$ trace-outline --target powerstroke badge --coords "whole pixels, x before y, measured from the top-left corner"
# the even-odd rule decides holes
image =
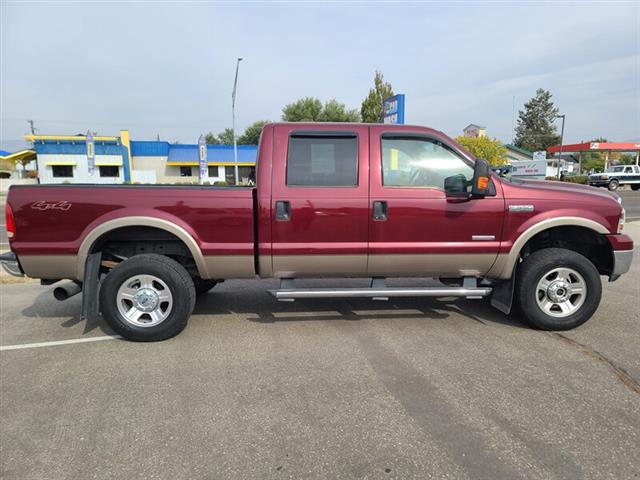
[[[66,211],[71,208],[72,204],[66,201],[54,202],[37,201],[31,205],[31,208],[35,210],[45,211],[48,210],[59,210]]]

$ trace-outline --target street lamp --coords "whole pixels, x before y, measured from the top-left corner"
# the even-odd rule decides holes
[[[559,151],[558,162],[558,170],[557,175],[559,180],[561,177],[561,171],[560,167],[562,159],[561,156],[562,156],[563,146],[563,140],[565,121],[565,114],[561,114],[563,115],[556,115],[556,118],[562,118],[561,136],[560,141]]]
[[[238,185],[238,168],[237,161],[238,163],[237,152],[237,144],[235,132],[235,102],[236,98],[237,84],[239,68],[239,63],[243,60],[240,56],[237,60],[234,84],[232,94],[232,131],[233,137],[234,157],[234,161],[235,185]]]

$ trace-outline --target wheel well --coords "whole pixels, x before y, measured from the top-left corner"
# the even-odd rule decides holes
[[[168,231],[158,228],[146,226],[129,226],[113,229],[99,237],[92,246],[89,253],[102,252],[103,256],[103,266],[119,262],[136,255],[148,253],[153,253],[167,256],[181,263],[192,276],[198,276],[198,271],[194,258],[186,244],[179,238]]]
[[[611,273],[613,268],[613,257],[611,247],[605,236],[602,235],[595,231],[585,227],[571,226],[560,226],[547,229],[540,232],[527,241],[520,253],[521,257],[525,258],[533,252],[546,248],[562,248],[574,251],[588,258],[602,275],[607,275]]]

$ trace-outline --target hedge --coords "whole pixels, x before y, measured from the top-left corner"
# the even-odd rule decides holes
[[[570,183],[587,184],[588,184],[588,181],[589,177],[585,175],[575,175],[573,176],[566,176],[561,180],[554,176],[555,177],[547,177],[544,179],[551,181],[562,181]]]

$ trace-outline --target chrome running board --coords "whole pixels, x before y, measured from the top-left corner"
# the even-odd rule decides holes
[[[380,286],[380,283],[384,283],[384,279],[373,279],[371,288],[329,288],[307,289],[296,289],[293,285],[293,279],[281,279],[281,289],[268,291],[279,301],[292,301],[296,299],[315,298],[371,298],[375,300],[387,300],[391,297],[454,297],[481,298],[491,295],[492,287],[477,287],[476,279],[465,279],[462,287],[416,287],[404,288]]]

